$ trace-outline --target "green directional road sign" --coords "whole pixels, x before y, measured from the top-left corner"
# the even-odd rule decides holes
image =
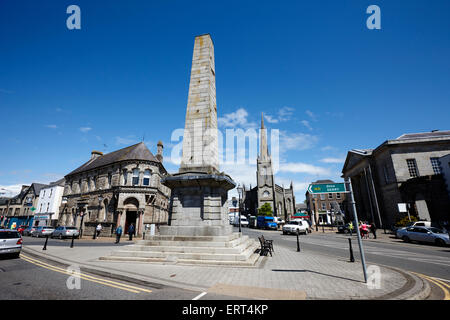
[[[30,210],[33,212],[36,210],[35,206],[34,208],[33,206]]]
[[[346,192],[345,183],[329,183],[327,184],[310,184],[308,188],[308,190],[311,194],[330,193],[342,193]]]

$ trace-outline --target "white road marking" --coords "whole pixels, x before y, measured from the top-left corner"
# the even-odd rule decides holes
[[[200,294],[191,300],[197,300],[201,298],[208,293],[206,292],[204,292]]]

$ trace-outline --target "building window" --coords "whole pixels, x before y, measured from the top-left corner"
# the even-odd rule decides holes
[[[407,164],[410,176],[411,177],[418,177],[419,175],[419,174],[416,161],[415,159],[407,159]]]
[[[108,173],[108,186],[109,188],[112,187],[112,174],[110,173]]]
[[[328,194],[328,199],[333,199],[333,194],[331,193]]]
[[[341,199],[341,194],[340,193],[336,193],[336,199],[339,200]]]
[[[125,168],[123,171],[124,183],[124,185],[127,185],[128,177],[128,172]]]
[[[322,210],[326,210],[327,209],[326,204],[327,203],[323,202],[321,204]]]
[[[133,186],[135,186],[139,184],[139,168],[138,170],[137,168],[133,170],[133,174],[132,181]]]
[[[430,159],[434,174],[439,175],[437,174],[441,174],[441,170],[440,163],[438,158],[430,158]]]
[[[144,171],[143,181],[143,185],[145,186],[149,186],[150,185],[150,181],[151,171],[147,169],[147,170]]]

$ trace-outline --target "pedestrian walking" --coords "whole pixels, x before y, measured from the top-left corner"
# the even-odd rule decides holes
[[[353,230],[354,226],[353,228],[353,224],[351,221],[348,225],[349,232],[350,234],[350,238],[352,236]]]
[[[129,241],[132,241],[132,238],[135,232],[135,228],[133,223],[131,223],[131,225],[129,227],[128,231],[129,237]]]
[[[115,244],[117,244],[121,241],[120,240],[122,233],[122,226],[121,228],[120,224],[116,230],[116,240]]]
[[[370,230],[372,233],[374,237],[375,240],[377,238],[376,233],[376,224],[375,226],[374,222],[371,222],[370,226]]]
[[[97,235],[97,239],[98,238],[102,229],[102,227],[100,223],[99,223],[96,228]]]

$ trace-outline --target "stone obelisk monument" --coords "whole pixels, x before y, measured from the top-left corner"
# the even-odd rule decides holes
[[[228,221],[227,191],[235,187],[235,183],[228,175],[219,173],[218,138],[214,53],[214,46],[210,34],[195,37],[187,108],[183,141],[182,158],[179,173],[163,179],[162,183],[172,189],[171,202],[171,211],[169,215],[169,226],[160,229],[162,235],[219,236],[231,234],[232,229]]]
[[[212,264],[242,266],[253,266],[259,257],[255,251],[259,245],[253,240],[239,233],[233,233],[228,220],[227,192],[237,186],[228,175],[219,172],[217,117],[214,54],[214,47],[210,34],[196,36],[193,56],[183,142],[182,159],[179,172],[164,178],[161,182],[171,189],[171,195],[168,226],[160,226],[160,235],[148,236],[134,245],[127,246],[101,259],[108,260],[162,262],[197,264]]]

